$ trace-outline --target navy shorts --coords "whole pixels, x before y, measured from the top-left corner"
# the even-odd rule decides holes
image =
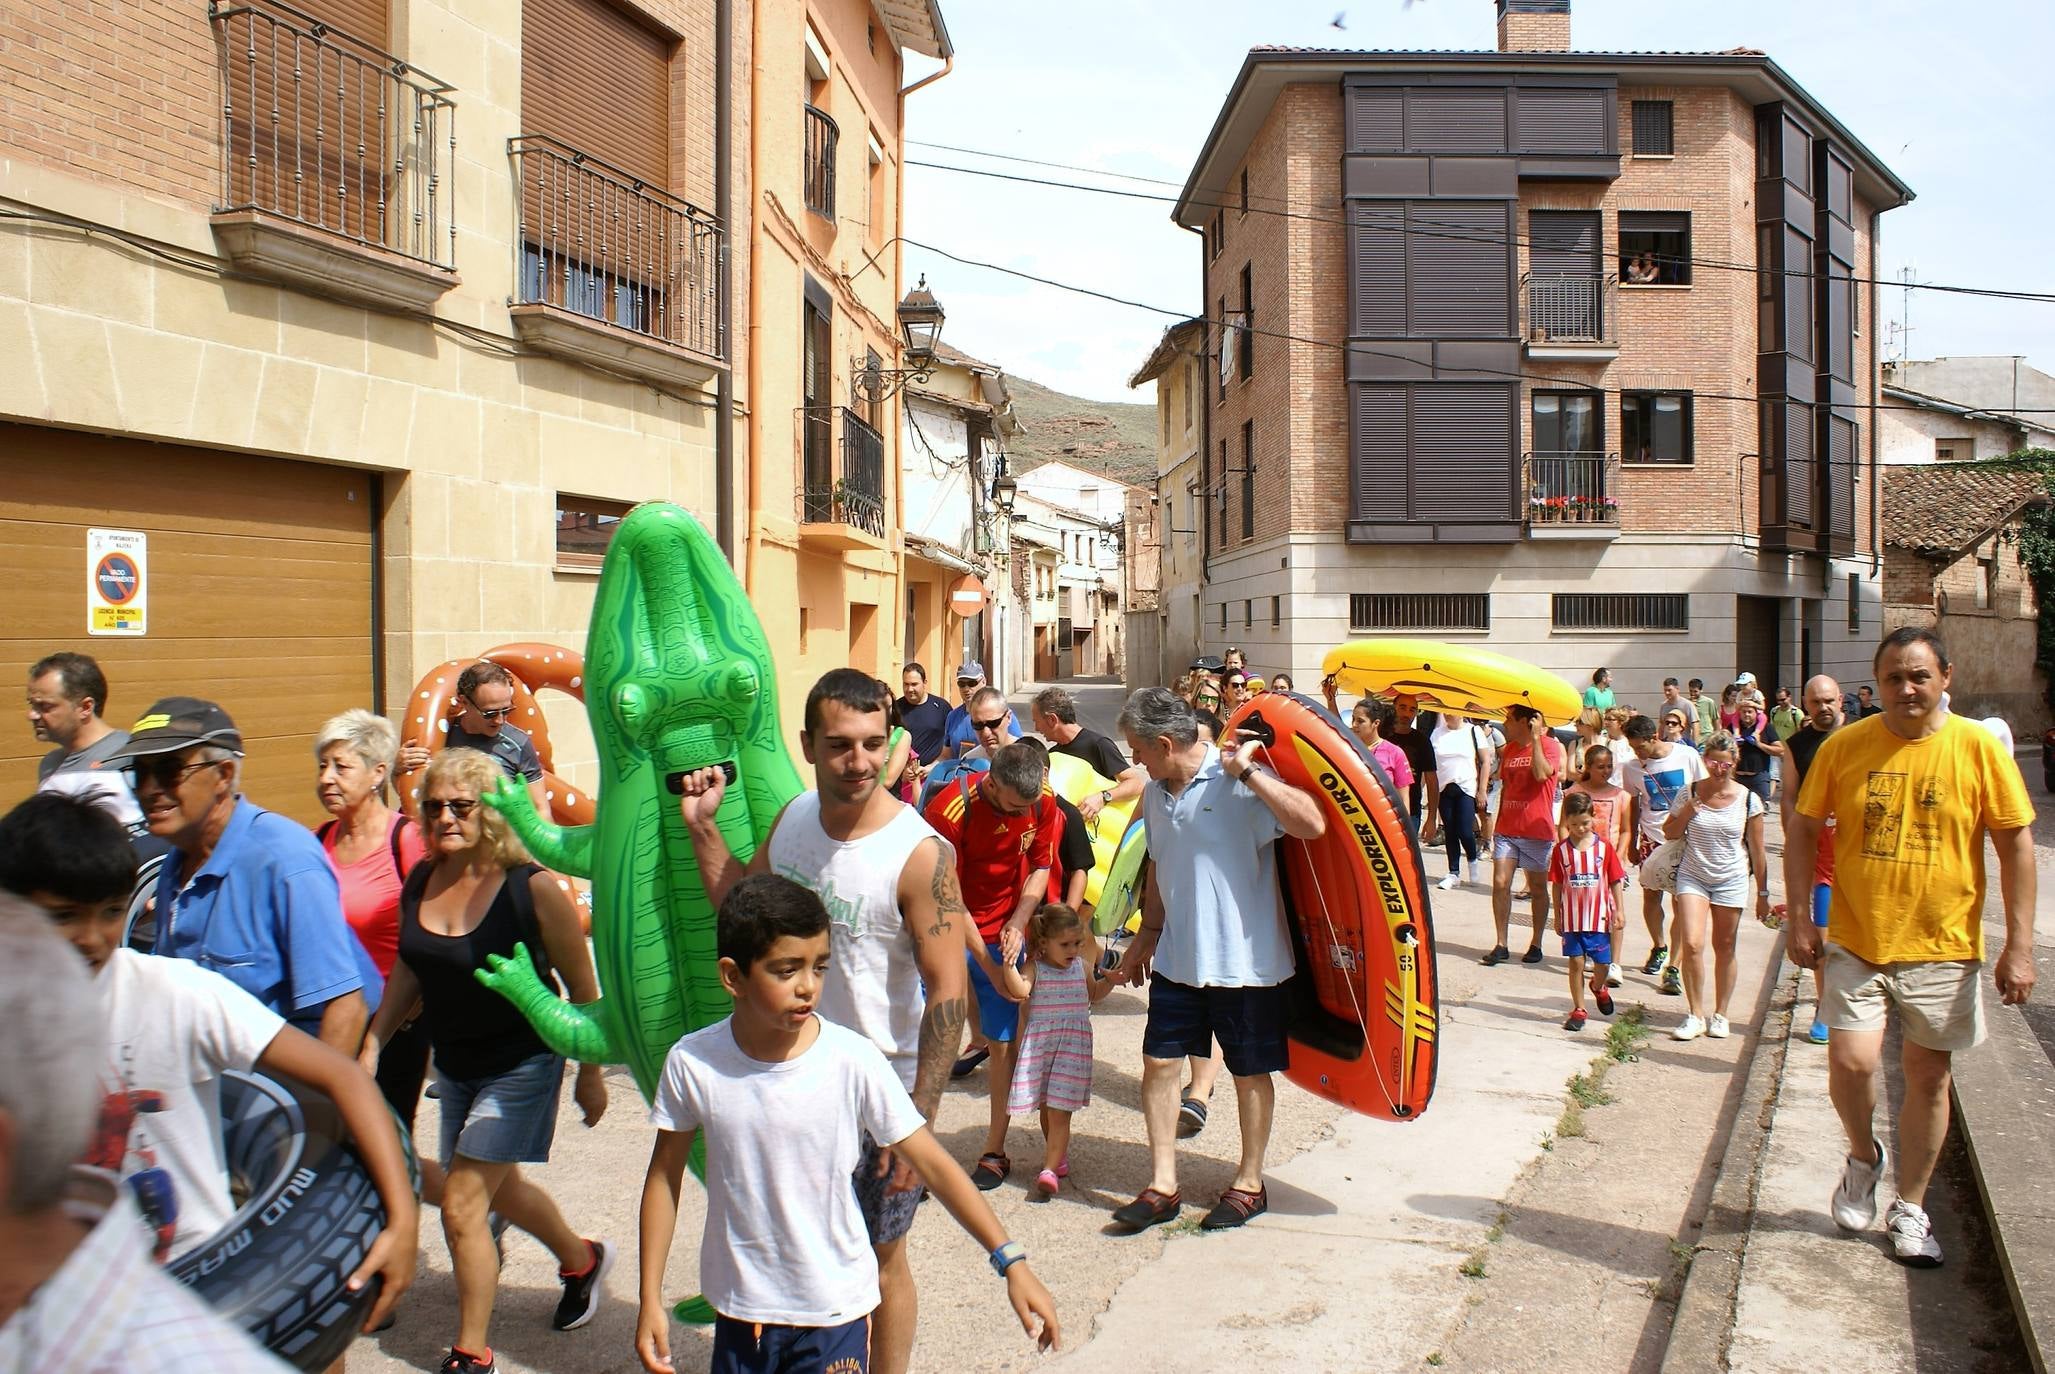
[[[978,1000],[980,1029],[986,1040],[1007,1043],[1014,1040],[1018,1021],[1019,1005],[1008,998],[993,985],[974,956],[966,950],[965,956],[970,984]],[[995,965],[1003,964],[1001,945],[989,942],[985,949]]]
[[[1218,1038],[1227,1070],[1238,1078],[1283,1071],[1288,1065],[1289,996],[1283,985],[1263,987],[1190,987],[1153,972],[1143,1043],[1145,1057],[1171,1059],[1187,1056],[1210,1057],[1214,1039]]]
[[[899,1240],[910,1231],[919,1204],[925,1196],[925,1187],[918,1183],[909,1191],[895,1193],[889,1190],[890,1172],[881,1178],[877,1173],[878,1144],[866,1133],[862,1137],[862,1158],[851,1178],[871,1244],[875,1247]]]
[[[845,1324],[831,1327],[805,1327],[754,1323],[721,1316],[716,1319],[710,1369],[712,1374],[867,1374],[871,1318],[867,1315]]]
[[[1600,932],[1566,932],[1562,935],[1563,953],[1568,958],[1584,957],[1601,964],[1609,964],[1613,961],[1610,933]]]
[[[546,1051],[526,1059],[502,1074],[462,1081],[436,1073],[441,1121],[440,1160],[446,1168],[455,1154],[484,1163],[547,1163],[555,1130],[565,1062],[562,1057]]]

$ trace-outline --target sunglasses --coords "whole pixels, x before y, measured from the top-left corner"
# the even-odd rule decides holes
[[[438,820],[446,811],[455,819],[461,821],[469,817],[481,804],[477,799],[437,800],[423,800],[419,805],[423,817],[430,821]]]
[[[998,730],[1004,727],[1006,717],[1002,717],[981,721],[975,720],[971,721],[972,729],[977,732],[982,732]]]
[[[211,760],[181,764],[173,757],[144,758],[131,760],[125,768],[136,783],[151,782],[166,790],[176,790],[188,776],[200,769],[217,766],[229,760]]]
[[[515,708],[511,705],[505,707],[488,709],[481,706],[473,700],[466,698],[467,703],[482,717],[487,720],[503,720],[511,716]]]

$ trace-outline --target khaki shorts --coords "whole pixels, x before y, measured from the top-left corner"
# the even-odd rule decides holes
[[[1896,1007],[1905,1037],[1926,1049],[1943,1052],[1965,1051],[1980,1043],[1986,1034],[1981,1001],[1981,976],[1984,966],[1981,960],[1896,963],[1882,966],[1871,964],[1830,942],[1826,947],[1820,1014],[1831,1030],[1863,1032],[1884,1030],[1888,1008]]]

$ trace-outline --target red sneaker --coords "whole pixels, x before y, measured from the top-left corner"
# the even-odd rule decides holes
[[[1588,1019],[1586,1012],[1580,1008],[1572,1011],[1563,1024],[1564,1030],[1572,1032],[1583,1031]]]

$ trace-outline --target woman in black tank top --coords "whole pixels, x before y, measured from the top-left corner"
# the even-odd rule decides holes
[[[547,1161],[561,1092],[563,1064],[510,1001],[475,981],[490,955],[510,957],[523,945],[541,978],[582,1003],[598,998],[596,978],[575,909],[554,878],[530,861],[501,818],[478,800],[501,776],[489,755],[449,748],[437,755],[423,781],[421,809],[429,856],[410,873],[401,896],[398,956],[361,1058],[374,1073],[381,1049],[417,1009],[432,1049],[442,1120],[438,1167],[422,1159],[422,1196],[440,1206],[459,1292],[459,1325],[445,1369],[483,1369],[492,1364],[487,1330],[499,1269],[489,1217],[494,1212],[534,1236],[556,1253],[566,1291],[554,1322],[560,1331],[584,1324],[596,1308],[611,1248],[586,1239],[567,1224],[551,1197],[521,1175],[519,1164]],[[600,1065],[580,1065],[575,1097],[590,1127],[607,1106]]]

